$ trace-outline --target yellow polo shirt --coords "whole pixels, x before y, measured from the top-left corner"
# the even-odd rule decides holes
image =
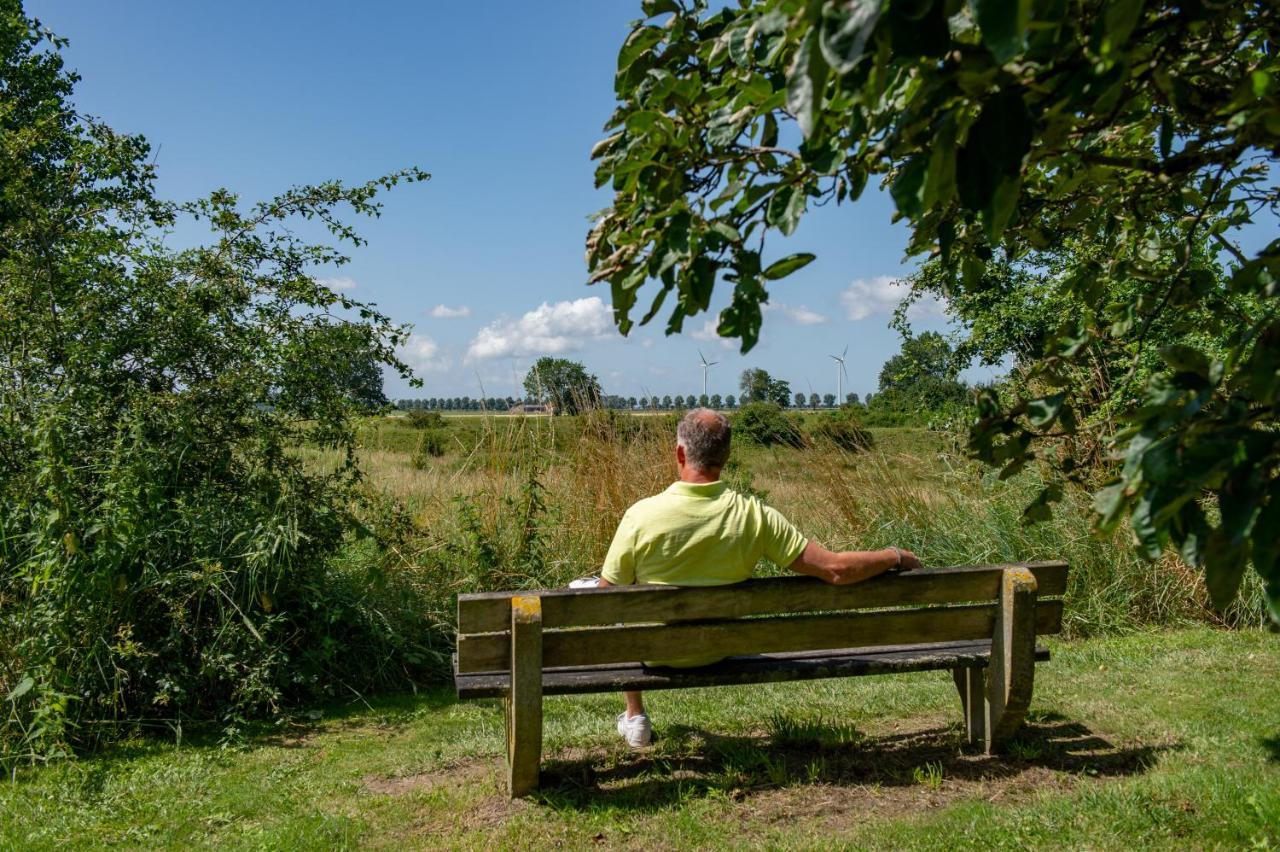
[[[782,567],[787,567],[803,552],[808,540],[777,511],[757,498],[743,495],[727,487],[723,481],[697,485],[678,480],[660,494],[641,500],[627,510],[619,524],[602,569],[603,578],[614,585],[651,584],[706,587],[736,583],[750,578],[756,564],[764,557]],[[720,658],[690,659],[649,664],[656,665],[702,666]]]

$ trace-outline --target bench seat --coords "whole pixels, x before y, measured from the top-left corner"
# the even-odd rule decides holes
[[[454,680],[460,699],[503,697],[506,717],[509,795],[525,796],[539,786],[544,695],[692,688],[948,669],[960,696],[967,742],[990,753],[1017,732],[1031,701],[1035,663],[1049,658],[1036,637],[1061,632],[1068,568],[1062,561],[1023,564],[951,567],[880,576],[861,583],[836,587],[804,576],[773,577],[714,587],[620,586],[459,594]],[[727,658],[713,665],[684,669],[645,666],[636,659],[676,659],[692,655]]]
[[[542,671],[542,690],[544,695],[586,694],[625,690],[660,690],[765,683],[893,673],[988,667],[992,641],[978,640],[787,653],[771,653],[730,657],[715,664],[694,668],[650,667],[637,663],[551,668]],[[509,671],[458,673],[455,660],[454,678],[459,699],[505,697],[510,689]],[[1035,648],[1035,661],[1048,661],[1050,652],[1043,645]]]

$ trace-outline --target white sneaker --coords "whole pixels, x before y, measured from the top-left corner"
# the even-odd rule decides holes
[[[638,715],[630,718],[625,711],[617,716],[617,730],[630,747],[638,748],[650,745],[652,738],[652,725],[647,715]]]

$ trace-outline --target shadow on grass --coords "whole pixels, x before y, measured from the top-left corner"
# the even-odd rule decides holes
[[[674,726],[647,752],[572,754],[544,761],[541,799],[550,806],[571,809],[621,807],[654,811],[690,798],[725,795],[738,799],[799,785],[869,789],[887,793],[939,793],[944,798],[987,794],[990,788],[1026,782],[1032,787],[1066,783],[1064,776],[1114,777],[1138,774],[1152,767],[1160,753],[1178,747],[1169,745],[1118,746],[1079,723],[1054,714],[1038,714],[999,755],[986,755],[964,745],[957,725],[868,738],[852,726],[790,721],[775,717],[760,736],[724,736],[691,727]]]
[[[1280,763],[1280,733],[1261,738],[1261,743],[1267,754],[1268,760],[1276,763]]]
[[[116,769],[143,758],[181,748],[210,752],[210,760],[231,760],[234,752],[261,747],[302,748],[314,734],[339,730],[399,730],[432,713],[459,703],[452,685],[431,685],[413,693],[398,693],[367,697],[356,695],[322,704],[300,707],[273,720],[253,720],[236,725],[233,731],[226,722],[213,720],[88,722],[111,730],[102,734],[101,746],[86,746],[76,751],[77,783],[91,794],[97,792]],[[0,778],[22,783],[37,778],[46,765],[19,762],[15,770],[0,760]],[[496,700],[476,704],[493,704],[500,714],[501,703]]]
[[[400,693],[367,697],[358,695],[294,713],[274,723],[258,723],[246,731],[245,745],[256,746],[297,747],[304,744],[306,736],[317,731],[375,728],[393,730],[405,727],[426,715],[458,703],[458,699],[452,686],[432,686],[413,693]]]

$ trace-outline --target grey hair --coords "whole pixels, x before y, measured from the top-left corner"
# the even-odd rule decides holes
[[[698,408],[688,412],[680,421],[677,428],[677,444],[685,449],[687,463],[696,470],[718,469],[723,467],[730,455],[731,426],[727,418],[718,412],[705,408]]]

